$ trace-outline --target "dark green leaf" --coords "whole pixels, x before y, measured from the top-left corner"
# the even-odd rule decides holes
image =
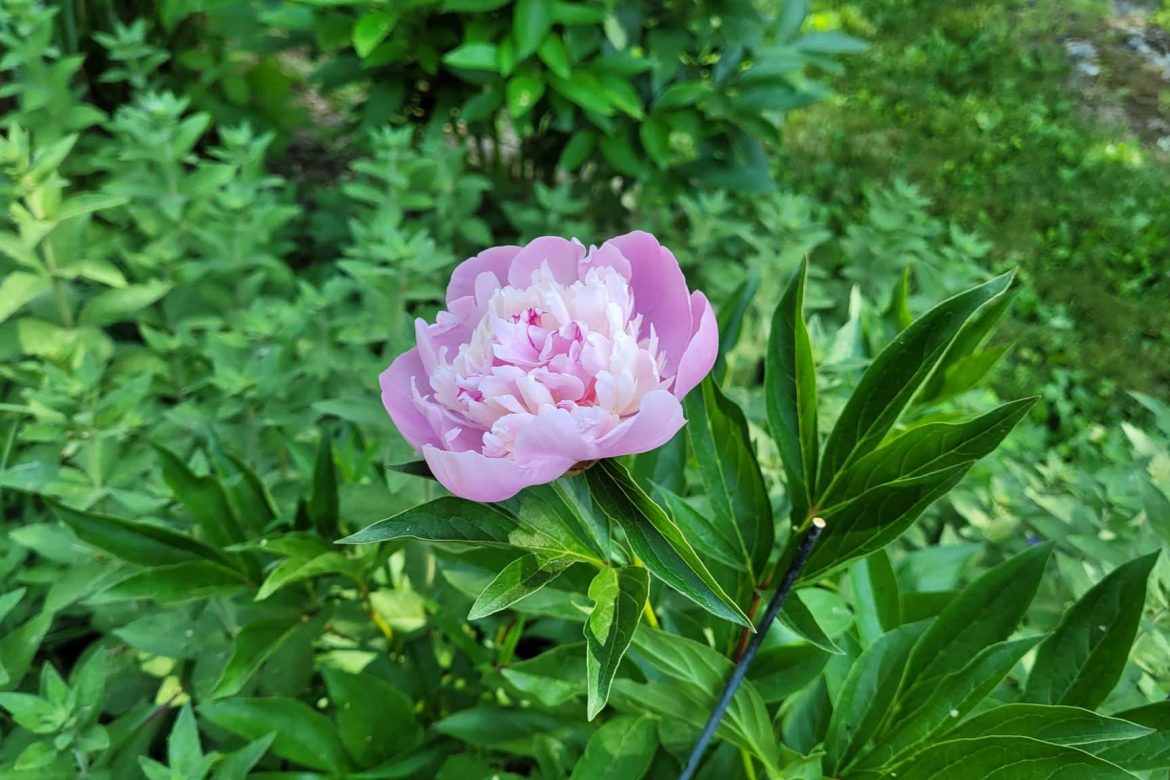
[[[331,439],[326,433],[322,432],[315,461],[311,491],[307,505],[309,516],[318,532],[326,539],[336,538],[339,534],[339,502],[338,483],[333,454]]]
[[[521,599],[538,591],[561,574],[575,559],[565,556],[547,558],[528,553],[515,560],[502,570],[480,595],[472,606],[468,616],[468,620],[478,620],[507,608]]]
[[[1086,748],[1100,757],[1133,771],[1170,770],[1170,701],[1162,701],[1117,713],[1115,717],[1156,731],[1139,738],[1122,742],[1105,742],[1094,744]]]
[[[566,529],[560,526],[535,527],[499,507],[452,497],[442,497],[375,523],[339,542],[347,544],[381,542],[404,538],[413,538],[436,542],[457,542],[520,547],[553,555],[571,555],[583,560],[596,560],[588,549]]]
[[[1057,777],[1061,780],[1135,780],[1135,776],[1114,765],[1073,747],[1055,745],[1023,737],[1009,736],[990,736],[973,739],[958,739],[931,746],[896,768],[897,780],[986,780],[991,777],[1015,780],[1050,780]],[[885,776],[894,776],[894,771]]]
[[[176,497],[191,513],[210,543],[220,547],[244,541],[246,536],[235,521],[235,517],[222,485],[213,476],[196,476],[186,463],[171,451],[159,445],[153,445],[159,457],[164,480],[174,493]]]
[[[803,688],[823,671],[831,656],[828,652],[811,645],[786,645],[762,649],[750,667],[749,677],[766,703],[771,704],[779,702]]]
[[[896,725],[879,738],[879,745],[862,761],[862,766],[876,766],[895,761],[911,752],[915,746],[933,741],[934,735],[968,714],[993,691],[1029,650],[1036,645],[1041,637],[1031,637],[1025,639],[995,643],[981,650],[961,669],[938,680],[923,702],[912,711],[904,709],[896,715]],[[911,655],[908,675],[915,675],[914,659]]]
[[[297,765],[330,773],[345,772],[352,764],[332,722],[300,700],[278,697],[266,698],[237,698],[201,704],[198,708],[200,715],[220,727],[251,741],[275,733],[271,748],[273,753]]]
[[[639,780],[648,770],[658,746],[656,720],[647,716],[620,716],[607,722],[594,733],[587,744],[584,754],[574,767],[570,780]]]
[[[95,603],[134,599],[150,599],[162,604],[171,604],[218,595],[230,595],[243,589],[244,583],[239,573],[208,561],[191,561],[144,569],[134,573],[118,581],[91,599]]]
[[[968,739],[986,736],[1022,736],[1054,744],[1079,746],[1101,743],[1089,749],[1102,757],[1124,766],[1124,762],[1108,758],[1100,753],[1112,748],[1127,749],[1129,741],[1151,734],[1151,729],[1118,717],[1108,717],[1082,708],[1053,705],[1014,703],[1000,706],[980,713],[947,732],[946,739]]]
[[[435,480],[434,476],[425,460],[419,460],[400,464],[393,464],[386,467],[390,470],[399,473],[428,479]]]
[[[434,724],[434,730],[473,746],[535,757],[542,744],[550,738],[560,741],[582,741],[587,732],[577,720],[569,720],[530,709],[509,709],[488,705],[480,705],[459,711]]]
[[[1033,397],[1004,404],[980,416],[956,423],[927,423],[907,430],[873,452],[858,460],[836,479],[823,498],[824,505],[833,506],[876,486],[978,460],[993,451],[1028,411],[1037,399]]]
[[[1094,708],[1104,700],[1120,679],[1144,609],[1146,582],[1159,554],[1155,552],[1121,565],[1093,587],[1065,613],[1059,625],[1041,646],[1027,682],[1024,698],[1028,701]]]
[[[592,720],[604,708],[619,664],[632,640],[646,604],[649,586],[649,578],[646,570],[640,567],[606,568],[600,570],[590,585],[588,595],[595,604],[584,627],[587,648],[586,665],[587,671],[588,719]]]
[[[908,528],[927,506],[954,487],[970,467],[966,464],[878,487],[843,505],[827,508],[820,513],[828,524],[800,577],[801,582],[816,582],[827,573],[855,559],[876,551],[895,539]]]
[[[826,443],[817,478],[818,492],[824,492],[841,470],[876,448],[942,359],[965,323],[983,307],[1006,293],[1013,276],[1009,273],[951,298],[937,305],[896,336],[867,369],[850,397]]]
[[[771,553],[774,532],[770,499],[752,445],[746,420],[740,408],[724,396],[709,376],[686,397],[687,434],[699,468],[700,475],[712,508],[719,535],[734,541],[738,549],[738,560],[743,562],[754,581],[759,581]]]
[[[211,699],[235,696],[259,669],[302,625],[299,616],[293,620],[269,619],[253,621],[244,626],[235,637],[231,655],[226,666],[209,695]]]
[[[792,523],[797,526],[807,518],[813,503],[813,493],[816,482],[818,453],[816,376],[809,335],[803,319],[804,294],[808,267],[807,258],[790,281],[773,315],[765,364],[765,403],[769,427],[780,451],[792,513]]]
[[[873,736],[887,714],[906,672],[906,665],[911,649],[926,627],[922,624],[912,624],[897,628],[879,638],[859,656],[850,669],[841,687],[833,710],[825,740],[827,766],[835,770],[849,762]]]
[[[738,342],[743,326],[745,316],[759,287],[759,277],[752,272],[748,277],[732,294],[728,302],[721,306],[718,315],[718,330],[720,342],[719,352],[712,373],[715,381],[721,384],[726,372],[726,357],[734,348]],[[649,117],[643,127],[654,118]],[[643,141],[645,146],[646,139],[644,134]]]
[[[636,633],[632,653],[666,677],[667,681],[639,684],[623,679],[616,679],[613,690],[616,703],[620,693],[622,709],[644,712],[648,711],[682,720],[698,729],[704,725],[733,670],[733,662],[708,646],[695,641],[643,626]],[[734,697],[715,735],[751,752],[776,774],[776,744],[766,706],[752,683],[745,680]]]
[[[585,665],[586,648],[584,642],[557,646],[533,658],[511,664],[501,669],[503,677],[521,693],[529,695],[547,707],[555,707],[585,693],[586,685],[581,670]]]
[[[1026,612],[1038,588],[1052,550],[1052,543],[1047,543],[1029,548],[987,571],[961,591],[942,611],[914,648],[910,663],[915,673],[900,698],[903,709],[912,709],[936,690],[942,678],[964,667],[983,649],[1010,636]]]
[[[203,559],[230,564],[223,554],[191,537],[160,525],[145,523],[73,509],[57,502],[51,502],[53,513],[84,541],[125,561],[147,566]]]
[[[557,162],[557,167],[566,172],[576,171],[585,161],[594,148],[596,141],[595,133],[587,129],[578,129],[573,134],[565,145]]]
[[[601,510],[622,527],[632,550],[644,563],[647,569],[669,586],[717,616],[744,626],[752,625],[739,607],[720,587],[683,535],[662,509],[650,499],[631,479],[623,467],[614,460],[605,460],[586,471],[594,498]]]
[[[342,742],[359,765],[369,767],[389,759],[393,756],[415,748],[422,741],[422,730],[415,720],[414,703],[409,697],[386,681],[371,674],[351,674],[326,666],[322,671],[332,702],[336,709],[339,734]]]
[[[225,755],[217,768],[212,780],[246,780],[251,770],[269,750],[276,734],[271,733],[249,743],[240,749]]]

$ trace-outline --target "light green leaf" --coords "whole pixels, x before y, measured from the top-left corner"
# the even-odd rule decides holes
[[[548,0],[517,0],[513,10],[513,36],[516,42],[518,59],[523,60],[536,51],[549,31],[552,23],[551,6]]]
[[[622,466],[613,460],[604,460],[586,471],[594,498],[600,509],[622,527],[632,550],[644,563],[647,569],[669,586],[718,617],[749,627],[751,623],[738,606],[722,589],[677,527],[660,507],[656,504],[636,485]]]
[[[271,748],[273,753],[298,765],[329,773],[346,772],[352,764],[333,723],[301,701],[282,697],[261,698],[241,698],[243,697],[201,704],[198,708],[200,715],[220,727],[252,741],[275,733]]]
[[[559,645],[533,658],[511,664],[502,668],[501,673],[507,681],[519,691],[532,697],[546,707],[556,707],[586,692],[586,682],[580,671],[586,664],[586,647],[584,641],[567,645]]]
[[[389,35],[397,20],[397,14],[389,11],[376,10],[365,13],[356,23],[352,32],[352,39],[355,50],[359,57],[364,59]]]
[[[1027,701],[1093,708],[1099,705],[1112,690],[1122,675],[1144,608],[1147,579],[1160,553],[1156,552],[1122,564],[1093,587],[1064,614],[1060,623],[1040,647],[1035,663],[1029,675],[1024,697]]]
[[[600,570],[591,583],[588,595],[595,605],[584,627],[587,648],[586,661],[588,706],[587,716],[590,721],[604,708],[619,664],[631,642],[645,607],[649,588],[649,576],[645,569],[638,567],[607,567]]]
[[[442,59],[444,63],[452,67],[473,70],[495,71],[497,67],[497,45],[489,43],[466,43],[444,54]]]
[[[590,737],[583,755],[574,767],[570,780],[640,780],[648,770],[658,746],[656,719],[643,715],[639,716],[620,716],[607,722]]]
[[[791,520],[797,526],[805,520],[813,504],[813,493],[816,480],[818,453],[816,374],[809,335],[803,319],[804,296],[808,266],[807,258],[790,281],[773,315],[765,363],[765,403],[769,427],[780,451],[792,513]]]
[[[516,602],[538,591],[561,574],[575,560],[567,556],[544,558],[528,553],[513,561],[498,574],[478,597],[468,613],[468,620],[478,620],[507,608]]]
[[[530,73],[520,73],[513,76],[509,81],[506,88],[506,97],[509,113],[514,118],[518,118],[528,113],[543,95],[546,87],[544,80],[537,75]]]
[[[152,281],[119,288],[106,289],[88,300],[81,310],[78,321],[83,325],[103,325],[131,319],[136,313],[158,301],[172,289],[172,283],[161,281]]]
[[[859,635],[864,645],[869,645],[884,633],[892,630],[901,624],[901,596],[897,578],[887,552],[883,549],[855,562],[850,569],[850,578],[856,609]]]
[[[733,664],[729,659],[706,645],[678,636],[643,626],[636,632],[632,653],[667,677],[668,681],[640,684],[624,679],[616,680],[613,687],[614,703],[625,711],[648,712],[679,719],[698,729],[704,725],[733,670]],[[752,753],[778,776],[776,742],[767,708],[752,682],[745,681],[734,696],[716,735]]]
[[[326,552],[310,557],[293,557],[281,562],[265,579],[255,597],[256,602],[264,600],[285,586],[323,575],[336,573],[352,577],[357,577],[357,564],[339,552]]]
[[[0,283],[0,322],[4,321],[24,306],[50,290],[52,285],[48,278],[36,274],[20,271],[12,271]]]
[[[785,602],[779,617],[780,621],[787,627],[813,645],[834,654],[844,653],[826,634],[815,616],[806,603],[805,598],[815,589],[806,589],[804,597],[801,590],[794,591]]]

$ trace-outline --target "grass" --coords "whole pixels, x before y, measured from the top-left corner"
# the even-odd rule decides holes
[[[1016,360],[1027,367],[1011,381],[1038,386],[1058,370],[1096,377],[1104,395],[1130,388],[1167,397],[1170,378],[1170,161],[1134,127],[1144,127],[1137,112],[1170,112],[1161,90],[1170,88],[1122,45],[1120,33],[1106,24],[1109,4],[1095,0],[1012,0],[996,4],[920,3],[909,0],[856,0],[818,17],[826,25],[839,25],[873,43],[869,52],[853,60],[833,84],[839,97],[795,115],[786,132],[792,160],[790,183],[831,203],[842,225],[862,207],[864,184],[903,176],[932,198],[936,212],[993,242],[993,265],[1019,267],[1027,294],[1009,327],[1021,345]],[[1073,79],[1064,40],[1089,40],[1099,49],[1100,76],[1086,81]]]

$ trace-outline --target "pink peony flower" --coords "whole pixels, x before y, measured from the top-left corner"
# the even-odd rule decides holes
[[[434,325],[416,319],[416,347],[399,356],[379,377],[384,405],[401,433],[424,457],[434,475],[452,494],[482,502],[505,500],[527,486],[550,482],[586,461],[653,450],[667,442],[685,424],[680,400],[711,370],[719,347],[716,318],[704,294],[689,291],[675,256],[647,232],[633,232],[587,250],[581,243],[556,237],[539,237],[524,247],[506,246],[491,248],[462,263],[453,272],[446,294],[447,310],[439,312]]]

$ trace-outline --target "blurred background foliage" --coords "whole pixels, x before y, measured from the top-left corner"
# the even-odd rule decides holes
[[[768,319],[783,282],[806,254],[812,261],[808,303],[829,420],[869,359],[913,313],[993,272],[1018,267],[1023,282],[1001,338],[933,384],[918,416],[946,418],[1000,396],[1042,396],[1020,428],[891,552],[908,614],[931,615],[979,571],[1044,538],[1056,542],[1055,562],[1027,621],[1042,631],[1109,569],[1170,542],[1170,83],[1130,40],[1136,23],[1152,47],[1167,40],[1168,7],[1151,6],[1137,23],[1107,2],[914,3],[909,0],[645,2],[614,0],[414,0],[410,2],[165,0],[158,2],[0,0],[0,689],[32,697],[0,699],[0,777],[198,777],[349,771],[355,777],[565,776],[590,735],[579,710],[542,687],[540,667],[509,668],[579,636],[567,590],[472,625],[463,616],[497,559],[403,543],[337,551],[331,540],[428,497],[429,484],[385,469],[412,456],[379,405],[376,373],[412,341],[412,319],[438,310],[448,269],[481,248],[553,232],[592,242],[636,227],[654,230],[742,335],[726,348],[726,389],[763,431],[762,362]],[[1169,564],[1160,559],[1137,645],[1107,712],[1134,707],[1170,694]],[[692,732],[664,727],[650,772],[669,778]],[[848,587],[822,605],[838,637],[856,629]],[[776,507],[786,505],[778,456],[765,435],[756,442]],[[809,721],[825,659],[805,664],[797,713]],[[1090,45],[1089,60],[1070,59],[1071,43]],[[544,709],[512,707],[538,696]]]

